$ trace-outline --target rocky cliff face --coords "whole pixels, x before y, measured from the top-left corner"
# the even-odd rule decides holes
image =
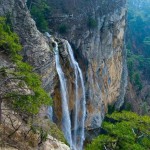
[[[96,2],[88,1],[84,2],[79,0],[75,1],[70,4],[71,0],[66,0],[63,4],[63,10],[60,6],[59,2],[51,0],[51,4],[55,9],[54,13],[50,18],[51,29],[53,29],[53,31],[57,36],[68,39],[74,49],[74,53],[81,67],[83,72],[86,85],[87,114],[86,121],[86,129],[92,129],[100,127],[102,121],[106,111],[107,111],[107,106],[116,102],[116,107],[120,107],[123,102],[124,93],[125,91],[127,72],[126,67],[124,45],[124,39],[125,17],[126,12],[125,5],[125,1],[95,1]],[[66,25],[67,29],[66,33],[62,35],[58,34],[58,30],[62,25]],[[88,24],[90,20],[96,21],[97,26],[93,27]],[[60,107],[57,101],[57,108],[55,111],[58,117],[58,111]],[[69,95],[72,96],[72,94]]]
[[[48,40],[37,30],[35,23],[31,17],[29,11],[28,11],[24,0],[2,0],[0,3],[0,16],[6,16],[10,21],[11,19],[11,24],[15,32],[20,36],[20,40],[23,46],[22,54],[24,58],[24,61],[26,61],[33,65],[35,71],[41,75],[43,83],[43,86],[48,93],[53,93],[53,89],[54,77],[56,76],[54,59],[53,58],[54,55],[51,48],[50,48]],[[9,109],[4,105],[2,103],[2,118],[5,124],[0,127],[0,141],[1,149],[14,149],[14,147],[18,149],[39,149],[43,150],[56,149],[69,150],[70,148],[68,146],[54,138],[49,135],[46,141],[40,146],[38,145],[39,141],[38,138],[40,138],[40,134],[35,135],[35,139],[33,136],[31,141],[30,138],[25,136],[26,132],[30,137],[28,125],[23,123],[24,121],[20,119],[19,115],[13,111],[3,111]],[[12,62],[9,59],[7,55],[0,53],[0,67],[9,67],[13,66]],[[45,110],[41,109],[41,113],[44,113],[40,117],[47,115]],[[8,139],[7,135],[8,137],[12,132],[16,133],[12,137]],[[52,131],[52,126],[47,129]],[[17,132],[14,132],[15,129],[18,128]],[[44,122],[44,126],[48,123]],[[3,145],[6,141],[7,145]],[[34,142],[34,146],[30,143]],[[4,82],[1,79],[0,82]],[[8,144],[11,147],[7,147]],[[54,130],[53,132],[58,132]]]
[[[53,80],[54,76],[56,76],[54,59],[54,55],[51,48],[49,46],[48,42],[44,36],[37,29],[34,21],[31,17],[24,0],[2,0],[0,3],[1,3],[0,8],[0,15],[3,16],[9,15],[12,22],[12,25],[14,30],[20,37],[21,42],[23,46],[23,52],[24,60],[28,62],[34,66],[35,71],[39,73],[42,77],[43,82],[43,86],[49,93],[49,91],[53,92],[52,86],[53,84]]]
[[[114,1],[110,0],[100,1],[86,1],[80,0],[76,1],[68,0],[63,1],[63,7],[65,11],[60,6],[60,0],[51,0],[49,4],[55,6],[51,17],[50,18],[51,28],[55,36],[67,39],[72,45],[77,60],[83,72],[86,86],[86,103],[87,108],[86,121],[86,128],[89,129],[99,128],[100,127],[105,114],[107,110],[108,105],[116,103],[116,107],[120,107],[123,101],[126,83],[126,66],[124,46],[124,40],[125,18],[126,11],[125,6],[125,0],[118,0]],[[1,0],[0,11],[0,15],[10,14],[14,30],[19,34],[23,48],[23,52],[24,60],[27,61],[34,66],[36,72],[37,72],[41,75],[43,83],[43,87],[50,93],[54,100],[55,121],[59,124],[61,121],[61,101],[58,77],[56,73],[54,57],[52,49],[49,45],[49,41],[37,30],[35,23],[32,19],[23,0]],[[70,105],[70,112],[72,112],[74,103],[72,100],[73,94],[73,81],[71,72],[72,72],[68,65],[68,61],[64,61],[64,56],[62,58],[63,67],[69,80],[69,96],[71,104]],[[67,25],[68,29],[67,33],[60,35],[58,32],[59,24],[63,24]],[[96,21],[96,26],[90,25],[90,20]]]

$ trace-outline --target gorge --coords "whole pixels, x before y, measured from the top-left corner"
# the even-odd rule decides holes
[[[100,128],[109,107],[113,106],[115,110],[120,109],[124,102],[124,98],[127,84],[127,72],[126,51],[124,42],[126,21],[126,0],[66,0],[46,0],[37,2],[33,0],[23,1],[25,0],[0,0],[0,16],[6,17],[13,31],[18,34],[22,47],[22,51],[18,53],[23,57],[22,61],[30,64],[33,68],[32,70],[40,76],[42,83],[42,87],[48,94],[53,99],[52,106],[40,104],[40,111],[31,117],[23,111],[18,113],[18,122],[22,122],[20,132],[22,131],[22,128],[27,128],[27,124],[31,125],[31,130],[37,129],[41,136],[39,136],[42,142],[38,139],[35,146],[22,147],[22,141],[20,146],[22,150],[31,149],[49,150],[58,149],[67,150],[71,149],[76,150],[83,150],[84,144],[100,134]],[[58,141],[62,141],[57,136],[58,130],[53,131],[54,126],[50,122],[52,120],[63,133],[66,140],[69,146],[65,146]],[[0,68],[11,66],[12,63],[7,54],[3,53],[0,56]],[[44,19],[48,22],[46,23],[40,20],[43,14],[46,15]],[[7,104],[3,104],[4,109],[8,107]],[[54,137],[56,140],[52,141],[50,136]],[[45,140],[45,130],[48,135]],[[49,115],[51,119],[46,119]],[[40,32],[48,32],[45,34]],[[42,25],[46,28],[41,28]],[[41,6],[38,5],[42,2]],[[31,91],[33,93],[31,89],[27,86]],[[44,8],[44,13],[42,13]]]

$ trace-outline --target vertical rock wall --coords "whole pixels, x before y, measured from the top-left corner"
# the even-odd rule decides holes
[[[86,87],[87,112],[86,121],[86,128],[89,129],[99,128],[109,105],[116,103],[116,107],[119,108],[123,103],[127,78],[126,59],[126,53],[124,49],[124,43],[125,19],[126,11],[125,4],[125,0],[108,1],[83,1],[79,0],[77,1],[65,0],[63,4],[63,10],[62,8],[57,0],[55,2],[52,0],[50,4],[56,8],[54,12],[50,18],[50,23],[54,33],[59,37],[68,39],[74,49],[74,53],[82,69],[84,76]],[[61,25],[65,25],[67,29],[66,33],[62,34],[58,32]],[[89,21],[91,17],[94,22],[96,22],[96,26],[89,26]],[[57,117],[59,106],[57,101],[57,110],[55,110],[56,116]],[[71,97],[72,93],[70,92],[69,96]],[[74,109],[70,106],[70,110]],[[72,101],[72,99],[69,100]]]
[[[125,0],[102,0],[104,1],[95,0],[97,1],[69,0],[62,1],[63,5],[61,6],[59,0],[51,0],[49,3],[54,6],[53,14],[50,18],[51,29],[56,36],[67,39],[72,45],[76,58],[79,63],[84,75],[86,87],[87,113],[86,118],[86,129],[93,129],[101,126],[102,120],[107,110],[108,105],[117,102],[115,106],[119,107],[122,103],[124,95],[126,78],[126,66],[124,46],[125,15],[126,13],[125,4]],[[21,43],[23,44],[23,53],[24,59],[34,66],[36,72],[37,72],[41,75],[43,82],[43,86],[52,96],[54,100],[55,116],[58,124],[60,125],[61,119],[61,102],[58,75],[56,73],[54,58],[52,50],[49,46],[49,42],[37,29],[34,22],[31,17],[23,0],[1,0],[0,11],[0,15],[2,15],[10,13],[14,30],[18,33],[21,39]],[[62,62],[67,76],[68,76],[70,83],[69,82],[70,113],[73,109],[73,85],[72,72],[68,65],[68,61],[64,61],[62,57]],[[61,24],[65,24],[68,28],[67,33],[60,35],[58,31]],[[89,21],[91,17],[96,22],[96,26],[90,28]],[[66,10],[62,10],[62,6]]]

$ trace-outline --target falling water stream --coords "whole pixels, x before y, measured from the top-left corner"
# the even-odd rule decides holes
[[[59,54],[58,45],[56,41],[55,44],[55,51],[54,49],[55,54],[56,68],[57,72],[59,77],[61,90],[62,106],[62,129],[64,133],[65,137],[67,141],[70,145],[71,149],[72,147],[72,143],[71,128],[71,122],[70,118],[69,109],[67,95],[67,89],[66,80],[62,69],[60,63]]]
[[[77,150],[82,150],[83,146],[83,142],[85,138],[84,135],[84,126],[86,110],[85,103],[86,105],[85,98],[85,90],[83,78],[82,72],[77,62],[74,57],[72,48],[71,47],[68,41],[66,41],[67,47],[69,54],[70,58],[70,62],[74,69],[75,77],[75,108],[74,125],[74,131],[72,136],[73,138],[73,146],[76,147]],[[79,97],[79,85],[81,86],[82,90],[82,95],[80,99]],[[80,111],[82,111],[82,114],[80,114]]]
[[[73,128],[71,125],[71,120],[70,116],[69,107],[68,92],[66,80],[63,70],[62,70],[59,58],[59,54],[58,45],[56,41],[55,44],[55,48],[54,48],[56,64],[56,69],[59,77],[61,90],[62,106],[62,129],[64,133],[66,139],[70,145],[71,149],[76,150],[82,150],[83,148],[83,143],[85,138],[84,135],[84,126],[86,111],[86,106],[85,108],[86,103],[85,98],[85,90],[82,72],[77,62],[74,57],[72,48],[71,47],[68,41],[65,41],[66,46],[69,54],[70,65],[71,65],[74,71],[75,79],[75,88],[74,93],[75,91],[75,96],[74,103],[75,101],[74,111],[74,115],[72,119],[74,123]],[[81,88],[82,94],[79,94],[79,91]]]

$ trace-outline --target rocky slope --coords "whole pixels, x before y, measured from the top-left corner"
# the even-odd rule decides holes
[[[116,108],[119,108],[123,102],[126,84],[127,71],[126,68],[126,60],[125,62],[126,54],[124,48],[124,40],[125,18],[126,11],[125,6],[125,0],[118,0],[114,1],[110,0],[100,1],[90,1],[76,0],[78,1],[66,0],[62,2],[65,9],[66,7],[65,14],[60,5],[59,0],[55,1],[51,0],[50,5],[55,4],[56,8],[50,18],[51,27],[55,36],[67,39],[72,45],[76,58],[78,61],[83,72],[86,86],[86,101],[87,105],[86,124],[86,129],[94,129],[100,127],[108,106],[115,103]],[[55,120],[60,127],[61,119],[61,104],[59,82],[56,72],[53,50],[49,43],[48,39],[41,34],[37,29],[34,22],[31,18],[29,11],[28,11],[24,0],[1,0],[0,9],[0,15],[5,15],[10,14],[13,28],[19,35],[23,46],[23,50],[22,55],[24,56],[24,60],[30,63],[35,68],[34,70],[40,74],[43,82],[43,86],[48,93],[50,93],[54,101],[54,106]],[[68,65],[68,60],[63,57],[62,58],[63,67],[70,82],[69,83],[70,91],[69,89],[70,105],[70,112],[72,112],[74,108],[74,103],[72,100],[72,91],[74,90],[71,69]],[[65,24],[69,27],[67,33],[60,35],[58,32],[59,24]],[[65,47],[63,45],[63,40],[60,40],[60,48],[62,48],[61,54],[63,55],[63,51],[66,51]],[[90,19],[94,20],[96,22],[96,26],[89,25]],[[46,108],[44,108],[44,112],[46,112]],[[67,52],[64,55],[67,56]]]
[[[39,132],[33,132],[30,127],[29,123],[27,124],[23,121],[21,117],[16,112],[9,109],[9,107],[3,103],[2,106],[2,112],[3,124],[0,125],[0,150],[44,150],[70,150],[70,148],[63,142],[55,138],[49,134],[48,135],[46,139],[42,143],[41,140],[41,133]],[[48,134],[50,130],[53,130],[52,128],[53,128],[51,124],[48,125],[49,119],[42,119],[44,118],[37,120],[36,118],[35,123],[39,127],[44,125],[45,127],[44,126],[45,130],[47,127],[47,132]],[[54,132],[56,132],[58,131],[54,129]],[[58,134],[60,133],[55,133]]]

